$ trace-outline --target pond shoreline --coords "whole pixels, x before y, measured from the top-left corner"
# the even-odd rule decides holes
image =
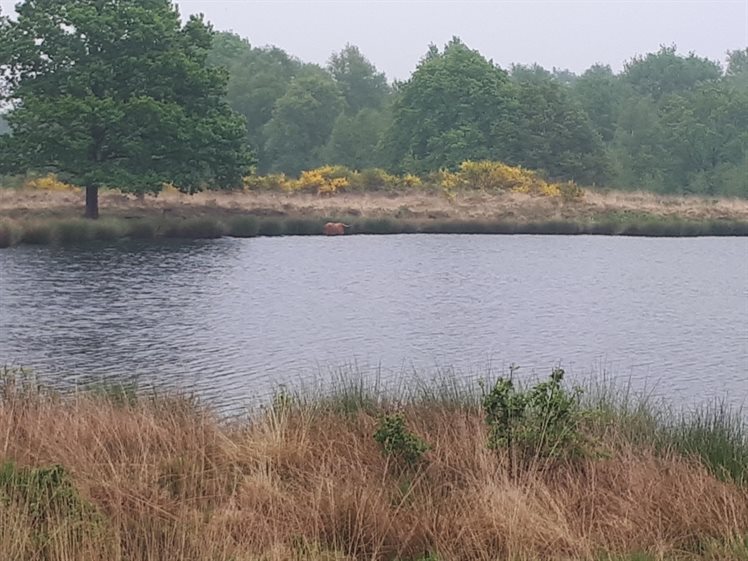
[[[356,218],[336,216],[312,218],[272,217],[242,214],[230,217],[208,216],[189,218],[104,218],[94,221],[77,218],[56,218],[9,220],[0,220],[0,249],[22,244],[29,245],[67,244],[95,241],[114,241],[132,239],[213,239],[226,236],[242,238],[286,236],[322,236],[325,222],[345,222],[350,225],[344,235],[439,234],[525,235],[584,235],[662,237],[748,236],[748,221],[718,220],[696,220],[661,218],[604,218],[589,221],[557,220],[522,222],[478,220],[414,220],[391,218]]]
[[[423,191],[395,193],[381,192],[347,193],[324,196],[310,194],[242,191],[224,192],[211,191],[190,195],[167,191],[155,196],[136,197],[115,191],[102,191],[101,196],[101,218],[96,221],[82,221],[82,194],[76,190],[48,191],[33,189],[0,189],[0,245],[66,243],[99,240],[170,238],[215,238],[223,236],[244,237],[292,235],[321,235],[327,221],[351,224],[347,234],[512,234],[688,237],[705,236],[748,236],[748,200],[667,196],[639,192],[586,191],[580,200],[563,200],[557,197],[538,197],[517,193],[489,193],[476,190],[460,192],[451,197]]]

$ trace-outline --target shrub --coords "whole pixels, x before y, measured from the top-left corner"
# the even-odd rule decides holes
[[[399,178],[380,168],[367,168],[356,174],[351,179],[351,187],[356,190],[363,191],[378,191],[393,190],[398,188]]]
[[[561,197],[564,201],[570,201],[579,200],[584,198],[585,191],[574,182],[570,181],[560,183],[554,185],[558,190]]]
[[[286,191],[291,190],[289,179],[282,173],[278,174],[256,175],[255,174],[244,177],[243,183],[245,191]]]
[[[60,181],[54,173],[39,177],[31,177],[26,180],[23,185],[23,188],[28,189],[51,191],[76,191],[78,188]]]
[[[533,172],[520,167],[509,166],[501,162],[489,161],[464,161],[459,168],[459,180],[463,187],[488,191],[506,191],[511,190],[530,193],[536,191],[544,182]]]
[[[374,435],[374,439],[378,442],[382,450],[388,457],[392,457],[407,467],[415,467],[423,461],[424,454],[428,451],[429,447],[425,441],[407,429],[404,417],[400,412],[383,416],[380,420],[378,428]]]
[[[339,191],[345,190],[350,184],[350,178],[354,173],[344,166],[328,166],[330,165],[302,172],[299,178],[292,187],[295,190],[319,194],[333,194]]]
[[[398,179],[398,185],[406,189],[413,189],[421,187],[423,184],[421,178],[415,175],[408,173]]]
[[[486,422],[489,427],[488,447],[492,449],[507,449],[509,453],[510,473],[514,473],[516,467],[526,467],[538,460],[573,459],[586,456],[588,452],[588,443],[582,431],[585,414],[580,406],[581,388],[569,390],[562,385],[564,370],[556,367],[547,381],[541,382],[525,391],[517,390],[511,378],[499,378],[493,387],[483,395],[483,406]],[[512,374],[517,370],[512,366]]]

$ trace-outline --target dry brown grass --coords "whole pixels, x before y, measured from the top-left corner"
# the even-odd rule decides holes
[[[481,411],[469,407],[406,406],[408,425],[432,445],[424,469],[417,472],[395,472],[384,458],[372,436],[376,429],[377,411],[337,411],[310,405],[270,410],[252,420],[227,422],[184,399],[166,397],[126,406],[88,394],[65,398],[8,390],[0,403],[0,461],[11,461],[20,466],[64,465],[81,497],[96,508],[98,515],[77,519],[49,512],[41,540],[39,516],[28,504],[0,501],[0,559],[129,560],[370,560],[419,559],[426,551],[446,560],[563,559],[598,560],[602,551],[618,555],[645,550],[655,559],[697,559],[700,544],[725,543],[748,530],[748,490],[716,479],[703,467],[674,455],[662,456],[645,447],[636,447],[609,430],[605,437],[608,459],[589,459],[578,466],[525,474],[516,481],[508,478],[504,459],[487,449]],[[726,549],[718,549],[710,559],[737,559]]]
[[[339,194],[329,197],[305,194],[291,194],[264,192],[204,192],[191,196],[173,192],[163,193],[157,197],[148,196],[141,200],[118,192],[103,192],[101,198],[102,216],[227,216],[246,213],[269,216],[349,216],[427,219],[536,221],[570,219],[585,219],[615,213],[639,213],[669,218],[748,220],[748,200],[654,195],[641,192],[605,192],[588,190],[583,200],[564,202],[558,198],[536,197],[519,193],[504,193],[460,192],[453,199],[422,191],[397,195],[381,193]],[[38,217],[70,217],[82,214],[83,196],[78,192],[0,189],[0,217],[23,219]]]

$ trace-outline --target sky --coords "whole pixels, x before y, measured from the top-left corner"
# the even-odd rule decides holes
[[[512,63],[537,63],[547,68],[567,68],[579,74],[594,63],[608,63],[618,72],[632,56],[657,50],[660,45],[676,44],[681,52],[693,52],[723,63],[727,50],[748,47],[748,0],[611,0],[605,1],[519,0],[323,0],[177,0],[182,14],[201,13],[219,30],[232,31],[249,39],[254,46],[275,45],[305,61],[324,64],[332,52],[340,50],[346,43],[356,44],[370,60],[391,79],[406,79],[432,43],[442,47],[452,36],[458,36],[467,44],[506,69]],[[4,13],[12,11],[15,0],[0,0]]]

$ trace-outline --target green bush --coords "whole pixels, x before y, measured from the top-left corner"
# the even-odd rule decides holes
[[[564,369],[555,368],[547,381],[541,382],[524,391],[517,388],[511,378],[500,378],[487,393],[483,384],[483,406],[486,422],[489,428],[488,446],[492,449],[507,449],[509,454],[510,471],[536,464],[538,460],[569,460],[588,456],[590,443],[582,431],[586,415],[581,406],[581,388],[569,390],[563,386]],[[517,369],[512,367],[512,375]]]
[[[408,467],[414,467],[420,464],[429,448],[428,444],[422,439],[407,429],[404,417],[400,412],[383,416],[380,420],[378,428],[374,435],[374,439],[378,442],[384,452],[388,457],[392,457],[402,464]]]
[[[34,546],[40,555],[39,559],[50,559],[55,535],[77,533],[79,540],[102,527],[101,520],[92,505],[82,499],[72,484],[66,471],[59,464],[48,467],[20,468],[10,461],[0,466],[0,503],[13,504],[21,510],[27,518]]]

